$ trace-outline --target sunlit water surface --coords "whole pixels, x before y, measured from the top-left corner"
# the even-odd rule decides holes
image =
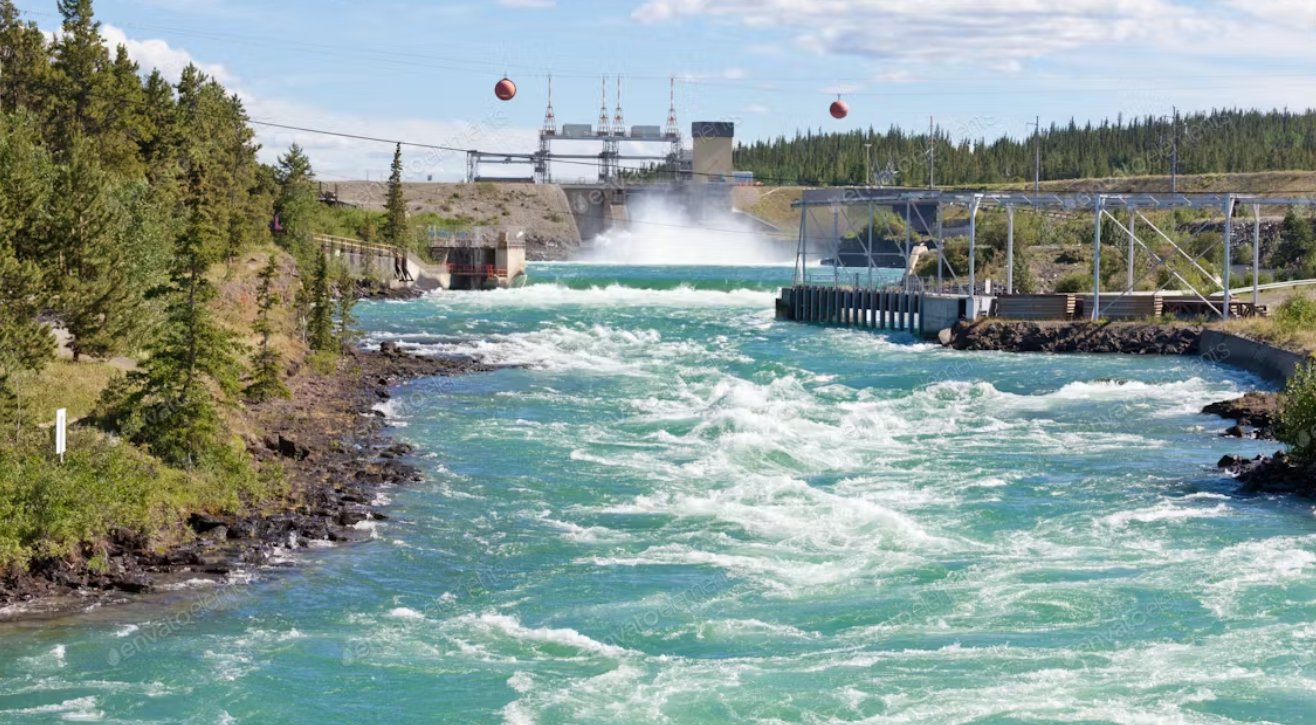
[[[1258,453],[1265,446],[1218,439],[1221,421],[1197,414],[1201,407],[1258,385],[1245,374],[1183,358],[1021,356],[953,353],[908,337],[774,323],[772,291],[789,280],[790,268],[634,268],[540,264],[528,289],[366,305],[361,316],[372,343],[398,338],[413,349],[524,367],[403,388],[389,408],[397,437],[419,445],[428,483],[389,491],[391,521],[377,524],[370,544],[309,552],[298,569],[259,572],[255,583],[206,598],[97,611],[76,620],[0,627],[0,722],[225,723],[1141,723],[1316,722],[1316,523],[1310,506],[1289,500],[1240,498],[1207,467],[1225,453]]]

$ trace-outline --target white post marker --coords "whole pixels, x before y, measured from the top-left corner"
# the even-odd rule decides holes
[[[67,413],[66,409],[60,409],[56,411],[55,432],[55,452],[60,458],[60,462],[63,463],[67,445]]]

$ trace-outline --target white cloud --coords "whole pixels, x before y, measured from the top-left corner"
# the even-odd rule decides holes
[[[689,82],[711,80],[742,80],[746,78],[748,74],[743,68],[735,67],[731,67],[719,71],[707,72],[700,72],[688,71],[677,75],[678,80]]]
[[[538,130],[512,127],[498,105],[489,104],[475,121],[441,121],[387,117],[378,118],[315,107],[284,99],[270,99],[253,94],[223,65],[198,62],[189,52],[158,39],[132,40],[120,29],[108,25],[101,28],[107,47],[126,46],[130,57],[139,64],[144,75],[157,67],[170,81],[176,81],[190,62],[240,96],[252,120],[361,136],[434,145],[518,153],[537,150]],[[278,128],[255,123],[257,141],[262,145],[261,160],[271,164],[295,141],[306,150],[323,181],[338,178],[362,179],[369,171],[372,175],[386,172],[392,158],[393,146],[385,143]],[[465,153],[403,147],[407,178],[421,180],[433,175],[436,180],[459,180],[465,177],[466,161]]]
[[[503,7],[517,9],[551,9],[557,6],[556,0],[497,0],[497,4]]]
[[[733,22],[756,29],[778,29],[791,33],[797,46],[820,54],[864,56],[884,60],[932,62],[985,63],[996,69],[1015,69],[1028,60],[1082,47],[1141,39],[1174,32],[1189,32],[1207,27],[1206,21],[1195,8],[1169,0],[976,0],[970,4],[962,0],[649,0],[632,13],[633,20],[644,23],[668,22],[685,17],[701,16]]]
[[[283,125],[334,131],[351,135],[465,149],[472,148],[513,153],[528,153],[537,149],[538,130],[513,127],[497,106],[491,106],[474,121],[442,121],[368,116],[329,110],[292,101],[255,98],[243,93],[243,99],[253,119],[275,121]],[[336,179],[362,179],[369,173],[371,179],[387,173],[393,152],[392,144],[290,130],[257,125],[257,139],[263,146],[262,161],[272,162],[295,141],[306,150],[322,181],[331,182]],[[462,180],[465,176],[467,156],[461,152],[403,146],[406,178],[421,181],[431,176],[440,181]]]
[[[1261,22],[1286,27],[1298,26],[1311,28],[1316,26],[1316,3],[1311,0],[1224,0],[1224,6],[1230,9],[1243,12],[1253,16]]]
[[[199,63],[187,50],[171,47],[166,41],[155,39],[141,41],[129,39],[124,31],[114,26],[103,25],[101,31],[105,44],[113,51],[119,45],[125,46],[131,59],[138,63],[144,75],[148,75],[156,68],[170,81],[177,81],[188,64],[195,63],[203,72],[225,85],[229,85],[235,80],[233,76],[223,65]]]

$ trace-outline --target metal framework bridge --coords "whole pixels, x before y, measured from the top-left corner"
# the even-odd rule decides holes
[[[1138,293],[1135,288],[1163,268],[1221,319],[1228,319],[1237,292],[1232,275],[1236,219],[1252,219],[1252,284],[1241,289],[1250,292],[1254,307],[1264,286],[1258,283],[1261,269],[1261,211],[1263,207],[1316,206],[1316,199],[1230,193],[995,193],[863,188],[809,190],[794,206],[802,211],[794,281],[795,287],[819,283],[808,267],[809,242],[821,238],[832,244],[831,285],[841,285],[839,264],[843,209],[868,207],[864,220],[868,239],[855,235],[867,255],[870,290],[875,259],[873,231],[876,208],[904,209],[905,240],[899,254],[905,261],[904,286],[907,292],[918,281],[912,276],[913,222],[917,217],[925,229],[935,224],[937,263],[936,293],[945,293],[947,271],[957,283],[959,278],[945,257],[944,211],[960,206],[968,211],[968,280],[969,318],[979,316],[976,254],[979,214],[988,209],[1004,210],[1007,218],[1006,294],[1014,294],[1015,216],[1019,209],[1032,209],[1074,217],[1086,215],[1093,220],[1094,266],[1092,320],[1098,320],[1116,301]],[[1223,220],[1223,240],[1194,255],[1175,239],[1175,229],[1162,229],[1147,213],[1178,209],[1217,211],[1220,215],[1201,221],[1193,237],[1202,234],[1216,219]],[[1127,243],[1127,283],[1120,292],[1102,292],[1103,221],[1118,229]],[[1181,259],[1224,291],[1201,290],[1168,264],[1172,260]],[[1224,246],[1221,266],[1209,259],[1220,244]],[[924,210],[935,204],[935,220],[921,218]],[[1137,261],[1139,251],[1147,258],[1139,278]],[[830,218],[819,219],[819,214],[830,210]]]

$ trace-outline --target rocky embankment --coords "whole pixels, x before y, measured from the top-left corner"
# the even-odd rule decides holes
[[[1176,326],[1130,323],[1084,323],[984,320],[975,323],[961,322],[942,335],[942,344],[958,350],[1019,352],[1135,354],[1142,355],[1189,355],[1198,353],[1203,328],[1194,326]]]
[[[1250,460],[1237,456],[1227,456],[1219,462],[1218,467],[1236,477],[1241,486],[1240,492],[1247,494],[1265,494],[1294,495],[1306,498],[1316,498],[1316,467],[1302,465],[1293,460],[1287,453],[1281,451],[1272,456],[1259,456]]]
[[[1281,450],[1272,456],[1258,456],[1250,460],[1239,456],[1226,456],[1219,461],[1218,468],[1236,477],[1244,494],[1267,494],[1294,495],[1316,499],[1316,468],[1298,463]],[[1251,392],[1244,397],[1207,406],[1202,413],[1236,421],[1237,425],[1226,430],[1224,435],[1230,437],[1265,440],[1277,440],[1280,415],[1281,396],[1277,393]]]
[[[1226,437],[1269,440],[1277,440],[1277,432],[1280,410],[1280,396],[1276,393],[1253,391],[1238,399],[1213,404],[1205,407],[1202,412],[1207,415],[1214,415],[1229,420],[1234,420],[1237,424],[1224,432]]]
[[[194,512],[186,523],[192,534],[187,542],[163,549],[137,532],[119,530],[103,545],[109,568],[92,572],[85,563],[56,559],[34,563],[27,572],[0,578],[0,608],[41,599],[45,607],[23,609],[22,614],[47,614],[82,608],[94,602],[109,602],[200,578],[226,582],[234,573],[287,561],[288,554],[318,542],[352,542],[368,537],[368,522],[387,518],[376,504],[380,488],[418,483],[421,473],[405,460],[413,449],[385,436],[385,419],[376,406],[390,399],[392,386],[425,378],[446,377],[492,370],[471,360],[411,356],[394,344],[386,343],[379,353],[352,352],[344,357],[334,375],[300,377],[292,381],[293,398],[252,408],[249,421],[257,432],[248,436],[248,451],[257,461],[281,463],[292,494],[288,500],[263,507],[261,513],[236,515],[213,512]]]

